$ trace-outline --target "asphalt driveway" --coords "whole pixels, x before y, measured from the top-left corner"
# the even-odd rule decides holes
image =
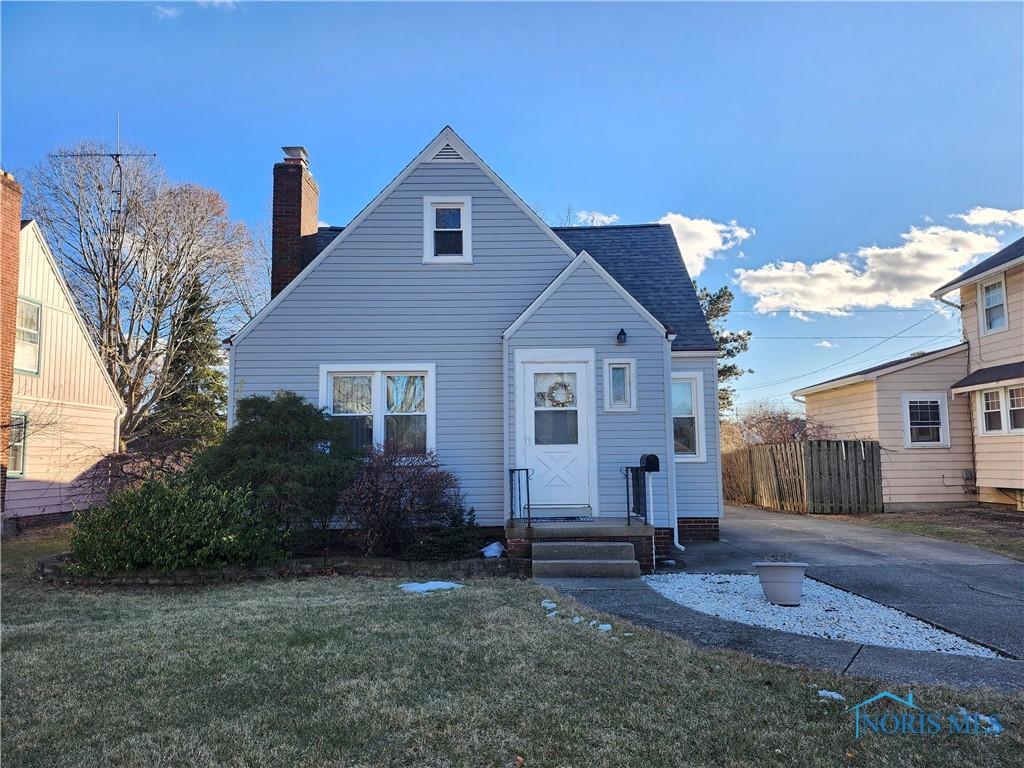
[[[719,542],[686,544],[686,571],[752,573],[751,563],[769,553],[790,553],[794,560],[807,562],[809,576],[901,610],[1019,659],[1024,659],[1024,563],[974,547],[889,530],[836,521],[824,516],[793,515],[748,508],[727,507]]]

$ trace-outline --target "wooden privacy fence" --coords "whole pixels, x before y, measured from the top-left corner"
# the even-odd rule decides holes
[[[841,514],[881,512],[883,507],[880,449],[878,441],[844,440],[813,440],[804,442],[791,442],[753,446],[722,455],[723,494],[727,501],[792,512],[826,514]]]

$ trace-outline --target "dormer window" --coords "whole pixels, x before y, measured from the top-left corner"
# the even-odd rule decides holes
[[[472,264],[471,197],[457,196],[455,197],[425,197],[423,209],[424,219],[424,263],[451,264]]]

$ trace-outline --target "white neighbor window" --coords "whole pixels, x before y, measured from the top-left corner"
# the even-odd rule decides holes
[[[25,471],[27,444],[27,428],[28,416],[22,413],[13,413],[10,418],[8,465],[7,478],[18,478],[23,477]]]
[[[605,359],[604,364],[604,411],[635,411],[637,407],[637,397],[636,364],[635,359]]]
[[[440,264],[471,264],[473,260],[472,255],[472,208],[471,197],[465,196],[423,197],[424,235],[423,263]]]
[[[40,367],[40,338],[42,306],[35,302],[20,298],[17,302],[14,368],[19,371],[35,374],[39,373]]]
[[[978,296],[979,318],[982,335],[1007,329],[1006,297],[1004,277],[1002,273],[994,279],[979,283],[978,288]]]
[[[672,372],[672,421],[675,462],[706,462],[706,451],[704,435],[703,414],[704,393],[702,372]]]
[[[909,448],[918,448],[949,447],[949,430],[946,392],[911,392],[902,394],[902,409],[904,424],[904,447]]]
[[[320,404],[334,417],[349,422],[353,448],[362,449],[374,445],[388,445],[412,452],[434,451],[435,446],[435,399],[434,382],[435,366],[431,364],[417,364],[406,367],[390,365],[350,365],[321,365]]]
[[[1004,434],[1008,432],[1024,432],[1024,386],[1013,386],[1002,389],[985,390],[979,393],[979,422],[981,434]]]

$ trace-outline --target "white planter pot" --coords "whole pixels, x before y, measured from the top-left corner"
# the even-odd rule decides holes
[[[756,571],[765,596],[768,601],[777,605],[791,607],[799,606],[801,601],[804,573],[809,564],[800,562],[756,562],[752,564]]]

